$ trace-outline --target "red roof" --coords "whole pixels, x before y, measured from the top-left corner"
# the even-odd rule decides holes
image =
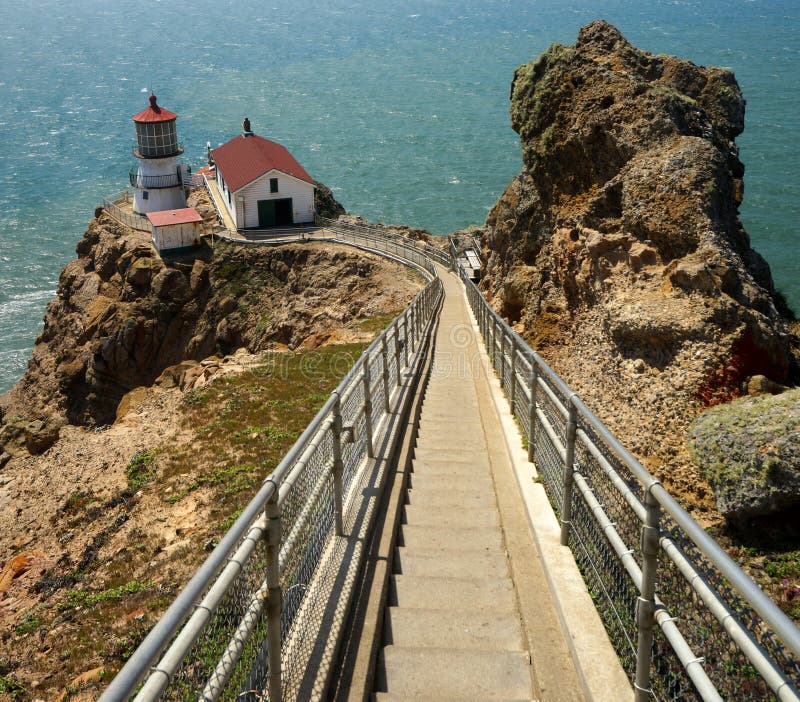
[[[151,94],[149,98],[150,103],[150,107],[133,116],[132,121],[139,123],[150,123],[165,122],[177,119],[176,114],[158,105],[155,94]]]
[[[147,213],[147,217],[153,226],[157,227],[180,224],[189,223],[201,222],[202,218],[194,208],[182,208],[179,209],[159,211]]]
[[[212,156],[218,169],[231,191],[236,191],[274,169],[314,185],[314,181],[286,148],[279,144],[254,134],[246,136],[239,135],[216,149],[212,150]]]

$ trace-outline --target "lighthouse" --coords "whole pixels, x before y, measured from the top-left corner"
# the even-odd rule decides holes
[[[133,154],[138,160],[138,167],[130,172],[130,182],[134,189],[133,211],[140,214],[184,208],[186,207],[186,197],[183,184],[188,170],[178,161],[184,149],[178,144],[176,124],[177,115],[158,105],[155,93],[149,96],[150,107],[131,117],[135,124],[137,144]]]

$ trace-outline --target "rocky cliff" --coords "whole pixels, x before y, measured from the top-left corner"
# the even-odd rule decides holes
[[[398,263],[348,247],[320,242],[246,248],[218,242],[183,258],[159,257],[145,233],[132,231],[100,211],[77,247],[78,257],[64,268],[26,375],[0,402],[0,699],[93,700],[176,595],[378,331],[410,302],[423,285],[421,276]],[[329,215],[339,215],[342,206],[322,190]],[[214,209],[202,198],[192,203],[212,221]]]
[[[229,354],[242,347],[253,353],[272,348],[314,347],[339,337],[349,323],[401,309],[419,285],[396,264],[343,247],[315,244],[244,248],[217,241],[213,248],[207,244],[185,258],[162,258],[153,248],[146,233],[132,230],[100,211],[77,246],[78,257],[63,267],[56,294],[47,307],[43,331],[36,341],[26,375],[0,401],[0,454],[23,447],[35,454],[52,445],[62,424],[103,425],[113,422],[121,398],[133,388],[151,385],[164,369],[189,359],[199,360],[215,354]],[[325,188],[326,209],[332,216],[343,210]]]
[[[524,165],[489,215],[482,240],[486,262],[482,287],[488,298],[648,465],[694,505],[712,507],[708,485],[698,476],[684,445],[687,424],[703,408],[738,395],[746,378],[759,373],[780,384],[798,377],[785,303],[775,290],[767,262],[754,250],[737,214],[744,192],[744,171],[735,141],[744,128],[745,102],[732,72],[702,67],[672,56],[656,56],[633,47],[615,27],[599,20],[581,29],[574,46],[553,45],[537,60],[517,69],[511,87],[511,121],[521,140]]]

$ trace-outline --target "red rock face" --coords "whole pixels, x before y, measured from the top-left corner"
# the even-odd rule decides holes
[[[744,170],[734,139],[744,128],[745,101],[731,72],[701,66],[670,56],[655,56],[634,47],[610,24],[596,21],[581,30],[574,46],[553,45],[537,60],[517,69],[511,87],[511,121],[522,142],[524,167],[488,215],[483,241],[486,262],[482,287],[487,296],[606,419],[631,434],[642,457],[675,462],[646,433],[666,428],[682,437],[687,422],[706,404],[739,394],[743,380],[757,372],[784,384],[797,376],[785,305],[776,295],[768,265],[752,247],[739,219]]]

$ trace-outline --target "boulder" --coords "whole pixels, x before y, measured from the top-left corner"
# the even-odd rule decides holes
[[[712,486],[718,511],[732,523],[742,523],[755,517],[773,516],[800,505],[800,389],[793,389],[778,395],[765,395],[743,398],[727,404],[715,406],[699,416],[690,429],[689,444],[701,472]]]

